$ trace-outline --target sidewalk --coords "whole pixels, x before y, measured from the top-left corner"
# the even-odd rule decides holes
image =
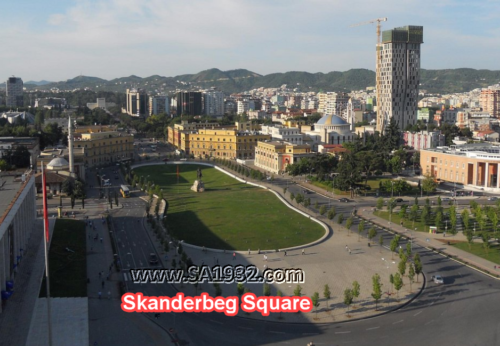
[[[476,267],[486,272],[491,275],[500,275],[500,266],[494,263],[472,254],[449,245],[447,245],[446,241],[467,241],[465,236],[462,232],[455,235],[449,235],[445,237],[441,234],[433,234],[413,231],[410,232],[414,242],[421,246],[429,248],[434,248],[443,254],[451,256]],[[382,228],[389,229],[408,238],[409,233],[406,228],[396,224],[391,224],[390,228],[386,226],[388,222],[384,219],[374,215],[371,208],[362,208],[358,210],[357,215],[368,221],[378,225]],[[499,267],[496,272],[495,266]]]

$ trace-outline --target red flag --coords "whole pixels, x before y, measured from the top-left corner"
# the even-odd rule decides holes
[[[177,164],[177,179],[179,176],[179,167]]]
[[[45,230],[46,242],[48,243],[50,238],[49,233],[49,225],[48,218],[47,201],[46,182],[46,178],[45,173],[43,167],[43,162],[42,164],[42,179],[43,199],[43,212],[44,226]]]

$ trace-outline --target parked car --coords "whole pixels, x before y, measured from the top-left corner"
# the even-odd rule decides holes
[[[408,201],[406,201],[401,198],[396,198],[395,201],[397,203],[405,203]]]
[[[445,197],[441,199],[443,202],[445,201],[449,201],[452,199],[448,197]]]
[[[346,203],[350,202],[350,200],[346,198],[341,198],[337,201]]]
[[[494,201],[498,200],[498,197],[492,196],[488,198],[488,201]]]
[[[435,284],[444,284],[444,279],[439,275],[434,275],[436,276],[432,276],[432,279]]]
[[[118,175],[115,175],[114,178],[116,180],[118,180],[119,179]]]
[[[157,265],[159,262],[157,257],[156,254],[152,253],[150,253],[149,258],[149,263],[152,265]]]

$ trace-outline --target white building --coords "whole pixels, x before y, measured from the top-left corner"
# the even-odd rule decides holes
[[[8,112],[4,112],[0,117],[3,118],[7,119],[7,120],[10,124],[14,124],[19,120],[25,120],[30,124],[34,124],[34,115],[28,112],[16,112],[10,111]]]
[[[170,114],[169,100],[168,96],[150,96],[149,99],[149,115],[153,115],[153,114],[157,115],[163,113]]]
[[[2,304],[0,304],[0,312],[2,312],[2,305],[7,304],[13,291],[21,288],[16,286],[16,275],[19,267],[25,265],[24,260],[27,248],[27,244],[30,237],[35,229],[34,224],[36,216],[35,191],[35,177],[30,171],[19,177],[2,177],[1,188],[2,197],[0,200],[0,225],[0,290],[2,293]]]
[[[264,134],[268,134],[272,136],[272,140],[277,140],[299,145],[303,144],[303,139],[304,135],[301,133],[299,128],[281,126],[277,125],[272,126],[262,125],[262,130],[260,131]]]
[[[222,91],[212,90],[204,93],[204,111],[206,115],[215,116],[219,116],[224,114],[224,95]]]
[[[377,49],[377,54],[380,54],[380,66],[377,66],[378,84],[381,89],[377,91],[381,100],[377,100],[377,130],[383,132],[386,127],[393,117],[402,131],[406,126],[415,124],[417,119],[417,112],[418,94],[420,79],[420,46],[423,41],[423,26],[406,26],[382,32],[382,42]]]
[[[23,91],[23,82],[21,78],[11,77],[6,80],[6,107],[20,107],[24,106]]]
[[[255,104],[253,100],[244,99],[242,100],[238,100],[237,105],[237,114],[248,113],[249,110],[255,110]]]
[[[95,103],[87,103],[87,108],[91,109],[92,110],[96,108],[101,108],[99,109],[107,110],[107,108],[115,106],[116,104],[112,102],[106,102],[105,98],[97,98]]]
[[[403,140],[405,145],[412,147],[416,150],[421,150],[425,149],[434,148],[445,145],[445,136],[439,131],[427,131],[415,132],[405,131],[403,134]]]
[[[356,138],[356,134],[351,129],[351,125],[343,119],[335,115],[330,114],[322,117],[314,126],[314,130],[310,131],[306,131],[306,135],[310,137],[313,142],[313,150],[317,152],[319,144],[342,144],[345,142],[352,142]]]

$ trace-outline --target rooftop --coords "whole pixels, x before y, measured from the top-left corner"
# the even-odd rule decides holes
[[[22,176],[21,172],[9,172],[5,173],[1,172],[0,175],[0,223],[2,223],[8,212],[12,206],[17,197],[17,195],[21,193],[24,187]],[[30,180],[28,175],[25,180],[26,181]]]
[[[424,151],[427,151],[439,153],[444,153],[449,155],[464,156],[473,158],[478,157],[484,159],[491,159],[500,160],[500,143],[471,143],[473,144],[468,144],[452,146],[444,146],[431,149],[424,149]]]

